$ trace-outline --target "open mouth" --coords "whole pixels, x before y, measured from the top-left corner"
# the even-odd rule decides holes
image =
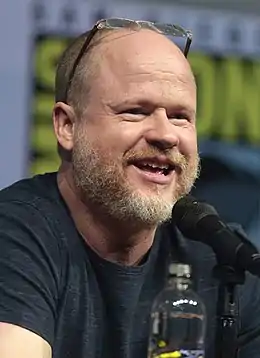
[[[132,164],[136,166],[137,168],[146,172],[162,175],[167,176],[173,171],[175,170],[175,166],[173,164],[167,163],[161,163],[157,161],[153,160],[141,160],[139,161],[135,161],[130,164]]]

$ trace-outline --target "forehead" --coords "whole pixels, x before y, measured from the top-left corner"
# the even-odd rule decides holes
[[[136,32],[111,33],[105,40],[96,53],[99,63],[99,69],[95,81],[100,90],[108,89],[111,96],[114,92],[118,97],[118,92],[122,95],[132,91],[134,88],[136,92],[148,91],[154,89],[158,94],[170,92],[176,90],[190,92],[191,97],[196,94],[196,88],[194,78],[188,62],[177,46],[172,43],[168,38],[149,30],[143,30]]]

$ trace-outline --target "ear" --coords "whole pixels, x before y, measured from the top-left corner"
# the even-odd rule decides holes
[[[73,147],[73,135],[75,119],[75,115],[74,111],[72,107],[62,102],[57,102],[53,109],[52,115],[54,131],[58,142],[64,149],[70,151]]]

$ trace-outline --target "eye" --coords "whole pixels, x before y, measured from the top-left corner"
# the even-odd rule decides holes
[[[135,115],[145,115],[149,114],[147,110],[141,107],[138,107],[134,108],[130,108],[126,110],[123,111],[123,113]]]
[[[190,122],[191,120],[190,116],[188,114],[184,113],[175,113],[168,115],[169,120],[174,121],[174,120],[181,121],[186,121]]]

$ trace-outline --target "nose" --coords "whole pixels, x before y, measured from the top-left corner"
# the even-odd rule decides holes
[[[145,137],[147,142],[151,145],[161,150],[168,150],[178,145],[179,141],[178,131],[176,127],[170,122],[164,110],[160,112],[153,116],[148,119],[152,121],[149,128],[146,132]]]

